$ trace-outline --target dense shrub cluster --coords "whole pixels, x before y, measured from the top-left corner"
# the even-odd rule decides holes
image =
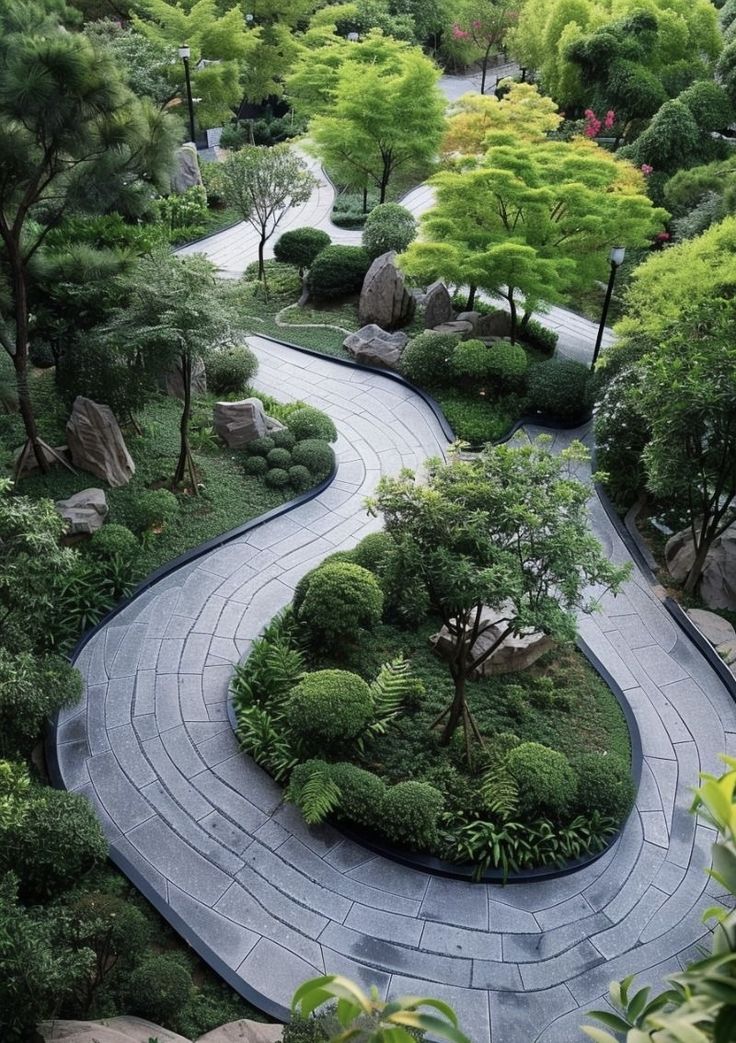
[[[389,251],[403,252],[416,237],[417,223],[410,211],[396,203],[384,203],[375,207],[366,219],[362,236],[362,243],[371,260]]]
[[[310,267],[317,256],[326,248],[330,246],[331,240],[328,234],[318,229],[307,227],[290,230],[282,234],[274,245],[274,256],[278,261],[295,266],[301,271]]]
[[[328,246],[314,260],[308,274],[307,284],[309,291],[315,298],[326,300],[348,296],[359,292],[371,262],[369,255],[362,247],[342,246]]]
[[[252,351],[246,345],[233,345],[219,349],[209,354],[206,361],[206,374],[208,389],[218,395],[235,393],[243,391],[255,375],[258,367],[258,362]]]
[[[298,609],[298,618],[304,623],[314,644],[324,643],[333,646],[339,642],[355,640],[362,629],[374,627],[380,620],[383,607],[383,594],[377,580],[371,572],[361,566],[345,562],[336,562],[322,565],[312,573],[301,603]]]
[[[368,684],[357,675],[344,670],[323,670],[308,674],[292,691],[286,703],[285,711],[288,728],[307,752],[312,754],[356,739],[365,729],[373,716],[373,701]]]
[[[592,406],[593,392],[591,377],[587,366],[570,360],[553,358],[530,369],[528,384],[529,408],[564,420],[573,421],[588,415]]]

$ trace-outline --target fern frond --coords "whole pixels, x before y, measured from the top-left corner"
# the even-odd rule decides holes
[[[503,766],[491,765],[481,776],[479,788],[480,795],[485,807],[503,822],[507,822],[518,810],[518,785],[513,777]]]
[[[255,762],[263,767],[278,781],[283,781],[298,762],[288,742],[275,726],[272,716],[260,706],[242,706],[237,707],[237,737],[243,749],[252,757]]]
[[[409,695],[415,689],[417,684],[408,661],[401,656],[384,664],[370,687],[374,705],[374,719],[367,731],[373,734],[384,734],[389,723],[400,714]]]
[[[283,640],[264,637],[254,642],[246,662],[236,667],[231,686],[236,711],[241,707],[256,705],[268,706],[271,711],[277,713],[289,692],[302,678],[304,671],[304,661],[301,653]]]
[[[301,811],[307,824],[312,825],[322,823],[329,813],[339,808],[342,795],[340,788],[330,775],[330,765],[318,759],[300,764],[292,775],[286,794],[286,799],[297,806]]]

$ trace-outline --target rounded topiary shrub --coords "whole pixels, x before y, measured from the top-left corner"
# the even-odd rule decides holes
[[[110,523],[105,525],[92,535],[89,547],[90,551],[96,558],[107,559],[115,555],[128,560],[136,557],[140,551],[140,544],[134,533],[128,527],[118,524]]]
[[[527,392],[530,408],[565,421],[572,421],[586,417],[590,411],[592,403],[592,384],[590,371],[587,366],[571,360],[552,358],[531,368],[528,375]]]
[[[343,762],[330,765],[330,776],[340,790],[339,814],[346,819],[357,824],[373,828],[378,827],[382,820],[382,809],[387,787],[383,780],[373,773],[348,762]]]
[[[331,245],[330,235],[316,228],[303,227],[284,232],[274,244],[274,256],[278,261],[296,266],[302,271],[310,266],[314,260],[323,250]]]
[[[397,203],[384,203],[375,207],[366,219],[361,242],[372,260],[389,251],[403,252],[416,237],[417,231],[417,222],[409,210]]]
[[[288,429],[298,441],[309,439],[322,439],[328,442],[334,442],[338,435],[332,419],[323,412],[313,407],[303,406],[291,412],[287,420]]]
[[[361,247],[339,246],[330,246],[321,252],[313,262],[308,275],[307,284],[310,293],[317,299],[333,299],[359,293],[371,261],[366,251]]]
[[[298,616],[300,608],[303,602],[312,579],[320,569],[330,564],[347,562],[355,564],[352,551],[338,551],[330,555],[326,558],[315,568],[306,573],[297,583],[292,601],[292,606],[294,613]]]
[[[140,1016],[159,1023],[166,1022],[184,1008],[190,999],[192,988],[192,980],[189,972],[180,961],[170,955],[158,954],[147,958],[135,967],[129,978],[129,1002],[133,1011]]]
[[[276,448],[292,450],[296,442],[296,438],[292,431],[287,427],[273,431],[270,436]]]
[[[258,261],[251,263],[246,269],[244,275],[245,281],[251,283],[256,295],[262,299],[271,299],[275,297],[298,299],[302,290],[302,280],[298,270],[295,266],[282,263],[276,260],[270,259],[265,261],[265,284],[258,282]]]
[[[360,628],[371,628],[380,621],[383,607],[383,593],[375,576],[363,567],[347,562],[338,562],[321,566],[313,575],[298,613],[299,617],[306,625],[313,641],[330,644],[357,639]]]
[[[452,356],[452,367],[455,374],[461,381],[468,381],[473,383],[498,384],[508,387],[519,387],[523,382],[527,367],[527,356],[522,346],[501,340],[489,345],[477,340],[468,340],[457,345]]]
[[[289,479],[291,484],[297,492],[305,491],[311,487],[313,483],[312,477],[308,469],[302,465],[294,465],[288,468]]]
[[[369,724],[373,714],[373,699],[368,684],[356,674],[342,670],[321,670],[307,675],[289,694],[285,708],[285,717],[288,729],[294,741],[308,752],[317,752],[344,742],[350,742],[359,736]]]
[[[370,534],[363,538],[351,552],[354,562],[375,574],[379,573],[387,564],[395,552],[396,544],[392,537],[387,532],[377,532]]]
[[[387,788],[382,809],[381,828],[388,838],[406,847],[421,849],[431,846],[436,839],[438,819],[444,807],[444,800],[441,793],[433,786],[426,782],[406,781]]]
[[[244,469],[247,474],[258,477],[264,476],[268,470],[268,464],[265,457],[261,456],[253,456],[246,459],[244,463]]]
[[[256,455],[266,457],[270,451],[277,446],[273,438],[269,436],[263,436],[249,441],[246,446],[246,451],[251,455]]]
[[[268,485],[274,488],[285,488],[290,482],[288,471],[282,468],[271,468],[266,473],[265,480]]]
[[[208,389],[218,395],[239,392],[245,388],[256,373],[258,366],[258,360],[252,351],[244,345],[234,345],[219,349],[211,353],[207,359],[205,364]]]
[[[333,450],[327,442],[319,439],[307,439],[296,444],[292,453],[293,463],[305,466],[317,481],[327,477],[332,471],[335,460]]]
[[[125,519],[132,530],[138,533],[143,533],[155,528],[163,528],[174,520],[179,511],[179,504],[177,498],[171,491],[164,489],[135,491],[126,505],[125,510]]]
[[[491,349],[480,340],[471,339],[457,344],[451,357],[451,365],[454,375],[461,379],[476,383],[489,381],[491,367],[490,363]]]
[[[576,806],[581,814],[589,814],[594,811],[621,821],[629,812],[635,796],[635,788],[628,763],[623,757],[615,754],[588,753],[576,759],[574,766],[578,781]]]
[[[576,776],[566,756],[541,744],[533,742],[525,742],[510,751],[506,763],[507,769],[517,783],[519,794],[519,809],[529,817],[549,815],[556,818],[567,813],[574,803],[576,794]]]
[[[287,449],[281,448],[274,448],[267,454],[266,458],[269,468],[275,468],[288,469],[292,463],[291,453]]]
[[[448,335],[425,331],[412,339],[405,348],[400,361],[400,370],[407,379],[421,386],[440,386],[447,383],[452,374],[451,359],[460,339],[455,335]]]

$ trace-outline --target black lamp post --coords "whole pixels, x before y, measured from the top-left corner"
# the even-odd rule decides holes
[[[189,117],[190,140],[195,144],[195,130],[194,113],[189,64],[190,54],[190,47],[184,44],[179,47],[178,53],[183,62],[184,67]]]
[[[594,369],[599,355],[608,312],[612,295],[617,271],[623,262],[625,257],[625,247],[613,247],[609,255],[610,267],[610,274],[603,307],[602,314],[594,349],[593,357],[590,370]]]

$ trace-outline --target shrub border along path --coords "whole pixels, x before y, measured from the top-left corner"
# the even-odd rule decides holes
[[[366,517],[361,505],[382,473],[395,473],[445,449],[446,436],[430,406],[413,391],[380,373],[350,367],[259,338],[252,339],[260,361],[259,386],[280,397],[299,397],[331,414],[339,428],[337,479],[314,499],[183,565],[145,590],[93,635],[75,661],[88,683],[82,703],[61,714],[55,738],[59,782],[91,799],[104,823],[114,860],[209,963],[244,996],[276,1016],[283,1016],[294,985],[312,974],[339,970],[389,993],[433,994],[454,1003],[472,1040],[499,1043],[565,1043],[576,1039],[585,1010],[605,1004],[608,981],[634,971],[655,984],[689,958],[706,932],[700,917],[719,892],[705,875],[713,833],[689,816],[690,794],[699,770],[718,770],[717,752],[734,747],[736,711],[725,687],[691,641],[673,622],[639,571],[617,599],[603,593],[601,614],[581,619],[581,636],[624,692],[642,732],[643,772],[636,806],[619,841],[599,861],[565,878],[503,887],[436,878],[386,860],[327,828],[306,829],[297,810],[283,804],[281,789],[240,751],[227,719],[227,689],[232,670],[271,615],[290,600],[297,579],[334,549],[352,546],[379,523]],[[598,499],[593,498],[590,523],[610,555],[621,562],[630,556]],[[559,447],[584,431],[555,433]]]

